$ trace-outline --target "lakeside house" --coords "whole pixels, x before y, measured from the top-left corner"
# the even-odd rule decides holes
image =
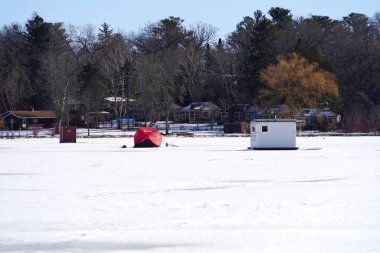
[[[24,129],[41,128],[51,128],[55,127],[56,121],[56,114],[54,111],[46,110],[33,110],[29,111],[23,110],[17,110],[15,111],[8,111],[0,115],[0,117],[4,118],[6,125],[7,129],[12,130]]]

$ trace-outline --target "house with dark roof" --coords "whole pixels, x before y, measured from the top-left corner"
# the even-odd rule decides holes
[[[262,108],[255,104],[231,104],[227,109],[227,115],[224,115],[223,120],[226,121],[233,122],[250,121],[256,118],[256,114],[261,111],[262,111]]]
[[[295,117],[299,122],[303,122],[302,123],[301,127],[306,130],[312,130],[316,129],[316,116],[320,111],[321,113],[321,109],[315,108],[302,108],[302,109],[298,111],[295,115]]]
[[[296,119],[305,123],[301,126],[306,130],[333,130],[337,128],[339,116],[335,113],[330,111],[318,108],[303,108],[297,112],[295,116]]]
[[[317,125],[320,130],[336,130],[339,122],[338,121],[339,118],[337,114],[333,112],[329,111],[322,111],[315,115],[317,123]]]
[[[293,117],[292,113],[291,113],[290,109],[287,105],[283,104],[278,104],[262,110],[256,113],[256,118],[263,119],[276,119],[274,118],[283,119],[288,119]]]
[[[50,128],[55,127],[56,119],[56,115],[54,111],[31,110],[33,111],[9,111],[4,113],[0,115],[5,120],[6,126],[9,130],[27,129],[38,128]]]
[[[222,112],[221,108],[211,102],[192,102],[192,103],[182,108],[180,113],[180,117],[181,121],[192,123],[197,122],[214,122],[219,120]]]

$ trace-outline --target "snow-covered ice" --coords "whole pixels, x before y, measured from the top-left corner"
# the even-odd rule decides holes
[[[59,144],[57,138],[0,140],[0,252],[221,252],[380,252],[380,137],[297,137],[297,145],[301,148],[296,151],[258,151],[246,150],[250,142],[249,137],[164,137],[164,141],[174,146],[149,149],[133,149],[133,137],[123,138],[78,139],[76,144]]]

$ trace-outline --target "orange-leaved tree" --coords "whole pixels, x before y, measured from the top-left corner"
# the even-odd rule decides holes
[[[320,69],[318,63],[311,63],[306,59],[293,52],[289,58],[279,55],[277,64],[268,66],[260,72],[260,79],[265,85],[259,91],[259,99],[265,104],[278,104],[282,103],[287,105],[293,112],[301,108],[323,107],[327,104],[336,108],[340,104],[339,90],[335,75],[325,70]]]

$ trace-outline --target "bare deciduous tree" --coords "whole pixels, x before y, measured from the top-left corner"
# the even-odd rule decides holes
[[[121,123],[123,119],[128,111],[130,103],[135,100],[134,96],[135,87],[136,83],[134,74],[135,70],[133,68],[133,59],[131,53],[131,48],[124,38],[121,34],[115,34],[106,40],[102,48],[100,57],[99,58],[104,72],[105,80],[103,85],[107,92],[109,104],[117,119],[117,128],[121,129]]]
[[[0,83],[2,83],[0,87],[0,98],[3,109],[4,108],[7,110],[16,110],[20,104],[23,96],[24,95],[25,85],[27,82],[27,78],[24,73],[20,72],[23,70],[17,70],[13,69],[12,72],[7,75],[5,79]]]
[[[12,25],[3,27],[0,31],[0,111],[5,110],[13,110],[28,107],[23,103],[29,89],[29,80],[27,76],[25,67],[26,59],[25,48],[26,50],[26,39],[20,25],[13,24]]]
[[[47,53],[45,53],[42,63],[44,72],[47,76],[48,83],[46,85],[53,103],[54,104],[59,116],[58,127],[62,127],[63,117],[66,112],[66,124],[69,124],[68,113],[66,109],[67,104],[67,99],[70,93],[76,92],[77,76],[77,61],[75,55],[71,49],[67,40],[65,32],[61,24],[55,24],[53,32],[54,38],[54,42],[53,47],[49,49]]]
[[[204,51],[205,48],[207,44],[211,44],[215,40],[216,34],[218,30],[217,28],[211,25],[205,23],[199,22],[195,24],[190,26],[190,30],[192,33],[192,35],[195,39],[195,49],[199,51]]]
[[[197,101],[202,98],[203,91],[201,85],[199,78],[202,66],[202,60],[200,51],[199,51],[192,47],[187,47],[189,48],[184,48],[180,50],[179,61],[180,68],[182,73],[182,78],[189,96],[190,101]]]
[[[172,103],[178,101],[182,101],[184,91],[184,87],[182,83],[178,82],[179,69],[178,54],[178,50],[166,50],[157,55],[145,55],[138,64],[140,72],[139,77],[141,92],[143,98],[139,101],[147,106],[147,107],[151,109],[151,113],[161,113],[152,109],[159,108],[163,111],[166,123],[166,134],[169,130],[169,118],[172,112]]]
[[[238,57],[229,47],[225,48],[221,40],[219,40],[218,46],[214,49],[210,49],[209,61],[206,74],[207,84],[213,92],[213,100],[219,104],[224,110],[238,99],[238,91],[239,69],[238,71],[239,61]]]

